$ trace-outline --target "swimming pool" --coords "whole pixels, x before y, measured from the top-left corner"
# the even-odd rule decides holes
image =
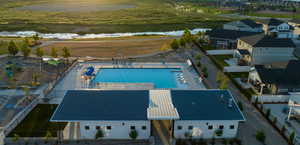
[[[180,84],[179,79],[178,81],[177,77],[182,74],[181,69],[179,68],[101,68],[97,73],[94,79],[93,80],[94,83],[153,83],[155,88],[178,88],[183,86],[183,84]]]

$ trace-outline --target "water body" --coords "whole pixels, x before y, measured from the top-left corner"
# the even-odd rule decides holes
[[[137,32],[129,33],[131,32],[125,33],[111,33],[91,34],[86,34],[82,35],[74,33],[41,33],[34,31],[24,31],[10,32],[4,31],[0,32],[0,36],[5,37],[30,37],[37,34],[42,38],[55,39],[85,39],[102,38],[121,37],[135,36],[144,35],[160,35],[177,36],[181,36],[184,32],[184,30],[179,30],[177,31],[157,32]],[[209,30],[211,29],[199,28],[195,28],[197,29],[192,29],[190,33],[195,34],[199,32],[204,32]]]

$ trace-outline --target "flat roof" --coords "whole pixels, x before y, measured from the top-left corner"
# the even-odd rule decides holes
[[[67,92],[63,100],[56,110],[50,121],[65,122],[94,121],[135,120],[160,120],[164,119],[169,120],[230,120],[245,121],[244,116],[238,107],[229,91],[223,90],[100,90],[72,90]]]
[[[171,90],[171,94],[174,106],[176,107],[180,117],[180,120],[237,120],[244,121],[245,119],[243,115],[237,106],[231,94],[226,90]],[[229,99],[233,99],[232,102],[232,107],[229,107]]]
[[[147,120],[147,109],[149,102],[149,90],[124,90],[120,91],[114,90],[104,90],[100,91],[96,90],[72,90],[67,92],[63,100],[56,110],[54,114],[51,119],[51,121],[58,121],[62,122],[75,121],[85,121],[114,120]]]

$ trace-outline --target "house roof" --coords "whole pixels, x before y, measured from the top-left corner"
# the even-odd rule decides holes
[[[226,90],[173,90],[172,89],[171,94],[173,101],[174,106],[177,108],[180,118],[180,120],[244,120],[244,117],[238,108],[234,100],[232,100],[232,107],[228,107],[229,101],[229,99],[234,99],[233,98],[230,93]]]
[[[276,38],[268,36],[262,35],[264,34],[260,34],[258,35],[246,36],[239,39],[253,46],[254,47],[285,47],[295,47],[295,45],[293,41],[291,39],[287,38]]]
[[[99,91],[95,90],[72,90],[67,92],[63,100],[56,110],[51,118],[51,121],[64,122],[91,121],[95,121],[132,120],[154,120],[167,119],[194,120],[236,120],[241,121],[245,120],[243,115],[238,108],[230,93],[224,90],[145,90],[103,90]],[[230,103],[232,107],[228,107]]]
[[[288,22],[290,22],[298,24],[300,24],[300,19],[293,19]]]
[[[240,21],[249,26],[252,28],[262,27],[262,25],[257,23],[254,21],[250,19],[242,19],[244,20],[240,20]]]
[[[253,32],[241,31],[234,30],[218,29],[213,29],[212,31],[208,32],[208,35],[213,38],[229,39],[233,40],[237,40],[239,38],[247,36],[256,35],[261,33],[257,32]]]
[[[72,90],[67,92],[61,104],[59,105],[51,119],[53,121],[67,121],[104,120],[147,120],[147,109],[149,101],[149,91],[145,90],[138,90],[130,91],[132,90],[119,91],[115,90],[113,91],[107,90],[109,91],[83,90]]]
[[[298,60],[291,60],[286,67],[287,68],[267,68],[261,65],[257,66],[255,66],[257,72],[261,79],[263,83],[271,84],[275,84],[285,88],[290,88],[299,87],[300,89],[300,75],[299,77],[300,71],[300,61]]]
[[[266,25],[273,26],[277,26],[283,23],[286,23],[284,21],[277,19],[272,18],[268,19],[260,20],[260,22]]]

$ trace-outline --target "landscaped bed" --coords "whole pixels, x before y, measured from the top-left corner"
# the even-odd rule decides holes
[[[7,136],[9,137],[13,137],[17,135],[21,137],[45,137],[47,133],[47,132],[51,132],[52,137],[56,137],[57,135],[57,131],[59,130],[63,130],[67,123],[61,123],[51,122],[49,121],[51,117],[57,106],[58,105],[52,104],[38,104],[25,118],[22,122],[20,122],[18,126]]]

